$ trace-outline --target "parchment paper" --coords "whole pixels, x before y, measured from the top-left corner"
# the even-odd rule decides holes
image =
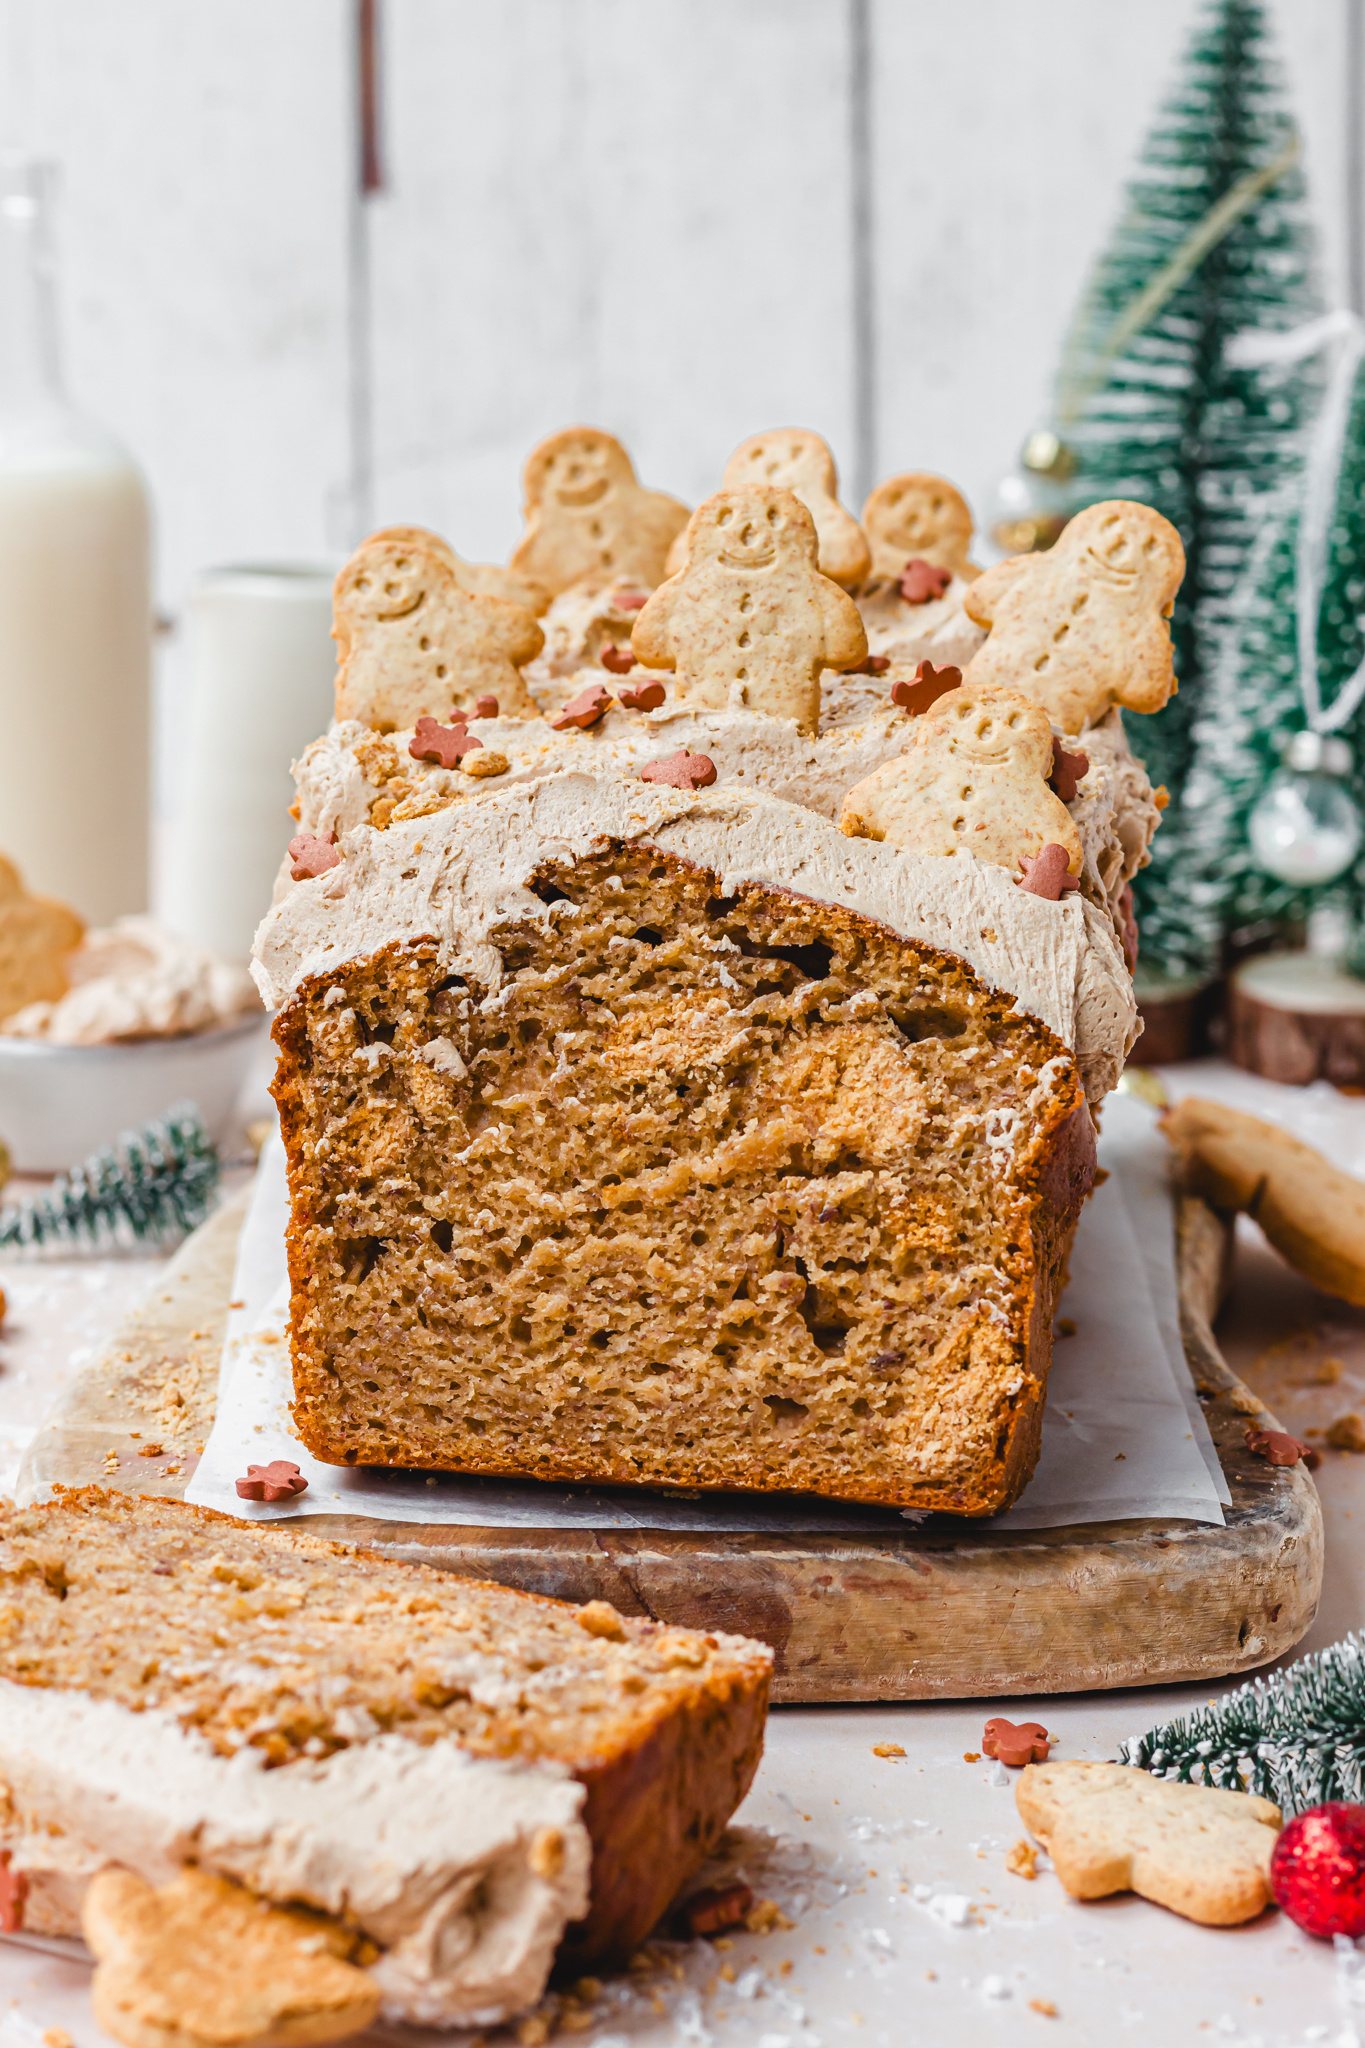
[[[1168,1152],[1150,1109],[1134,1097],[1114,1096],[1106,1103],[1099,1159],[1110,1175],[1086,1204],[1073,1251],[1070,1284],[1058,1315],[1076,1322],[1076,1335],[1056,1343],[1038,1470],[1017,1506],[983,1526],[1012,1529],[1164,1516],[1221,1524],[1228,1492],[1184,1365],[1179,1336]],[[259,1519],[346,1512],[396,1520],[481,1526],[641,1528],[756,1533],[887,1528],[901,1520],[895,1510],[823,1502],[803,1496],[689,1494],[638,1488],[591,1488],[323,1465],[294,1436],[289,1418],[288,1289],[284,1248],[287,1202],[282,1145],[276,1135],[262,1154],[253,1201],[242,1237],[222,1366],[216,1424],[186,1496],[192,1502]],[[309,1490],[287,1505],[242,1502],[233,1483],[248,1467],[279,1458],[297,1463]]]

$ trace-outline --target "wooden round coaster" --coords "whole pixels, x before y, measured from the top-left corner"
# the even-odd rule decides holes
[[[1282,1083],[1305,1085],[1321,1077],[1343,1088],[1365,1089],[1365,981],[1346,974],[1331,958],[1302,951],[1258,955],[1244,962],[1232,975],[1228,995],[1228,1056],[1241,1067]]]

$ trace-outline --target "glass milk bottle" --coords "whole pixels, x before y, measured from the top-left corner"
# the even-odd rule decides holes
[[[65,899],[95,925],[146,907],[148,879],[151,627],[148,503],[141,476],[123,449],[65,398],[59,375],[51,236],[54,167],[22,158],[0,156],[0,851],[16,862],[29,888]]]

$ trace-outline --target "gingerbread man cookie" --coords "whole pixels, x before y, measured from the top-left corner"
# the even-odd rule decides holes
[[[944,857],[965,851],[980,860],[1006,866],[1017,880],[1026,875],[1025,862],[1050,844],[1064,849],[1067,874],[1080,877],[1083,850],[1077,825],[1047,782],[1052,764],[1052,730],[1045,711],[1015,691],[971,682],[970,676],[915,720],[906,749],[847,791],[839,823],[847,835],[881,840],[915,853]]]
[[[807,430],[790,428],[752,436],[733,452],[723,472],[722,490],[735,491],[747,488],[786,489],[798,497],[812,515],[818,539],[818,566],[822,574],[848,589],[865,579],[871,561],[866,537],[855,518],[839,503],[836,465],[829,447],[819,435]]]
[[[78,915],[58,900],[27,893],[13,864],[0,855],[0,1020],[36,1002],[60,1000],[70,986],[66,964],[69,955],[79,946],[86,927]]]
[[[951,576],[972,580],[982,572],[968,559],[974,524],[969,506],[952,484],[929,472],[905,472],[884,480],[869,496],[863,508],[862,525],[871,549],[871,576],[899,582],[911,561],[919,561],[947,570]]]
[[[347,1960],[359,1945],[356,1935],[317,1913],[272,1906],[240,1885],[191,1865],[158,1890],[130,1870],[111,1867],[94,1876],[82,1908],[83,1932],[98,1961],[91,1989],[97,2022],[128,2048],[296,2048],[339,2040],[365,2029],[378,2015],[382,1994],[374,1978]]]
[[[670,543],[687,524],[688,508],[669,495],[640,486],[626,450],[610,435],[596,428],[578,427],[561,431],[539,444],[528,459],[524,473],[526,530],[511,559],[511,570],[557,595],[574,584],[639,582],[651,590],[663,580]]]
[[[990,629],[988,640],[970,663],[969,681],[1008,684],[1035,699],[1065,733],[1079,734],[1116,704],[1139,713],[1160,711],[1176,686],[1168,621],[1185,570],[1184,550],[1174,526],[1149,506],[1118,500],[1093,505],[1070,520],[1052,550],[1003,560],[983,573],[966,594],[968,616]]]
[[[1047,1848],[1064,1889],[1073,1897],[1090,1900],[1128,1889],[1206,1926],[1228,1926],[1254,1918],[1271,1902],[1270,1859],[1281,1824],[1280,1809],[1259,1796],[1154,1778],[1141,1770],[1113,1763],[1052,1762],[1027,1766],[1015,1789],[1020,1818]]]
[[[496,695],[506,717],[533,717],[536,709],[519,672],[543,647],[543,633],[529,609],[500,597],[474,594],[463,589],[446,543],[417,529],[394,529],[376,534],[363,543],[338,575],[334,600],[334,633],[340,653],[335,695],[338,719],[353,718],[379,731],[407,730],[423,715],[447,720],[453,711],[473,711],[479,695]]]
[[[444,538],[426,529],[410,526],[395,526],[379,530],[368,537],[369,542],[383,541],[427,548],[447,562],[460,588],[471,594],[496,596],[518,605],[540,617],[549,607],[552,595],[546,588],[500,565],[468,562],[457,555]]]
[[[686,567],[654,593],[638,617],[631,640],[636,653],[648,668],[676,670],[675,704],[704,709],[742,707],[796,720],[803,731],[815,732],[819,719],[821,669],[854,667],[867,657],[865,634],[854,603],[817,568],[817,534],[811,514],[794,494],[783,489],[724,490],[704,502],[688,523]]]

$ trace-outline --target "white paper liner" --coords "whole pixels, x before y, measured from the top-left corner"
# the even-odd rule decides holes
[[[1077,1334],[1056,1344],[1038,1470],[1018,1505],[979,1527],[1021,1529],[1161,1516],[1221,1524],[1228,1492],[1180,1351],[1168,1151],[1149,1108],[1135,1098],[1115,1095],[1105,1104],[1100,1159],[1110,1176],[1085,1205],[1071,1260],[1072,1278],[1059,1314],[1076,1322]],[[345,1512],[392,1520],[474,1526],[643,1528],[741,1533],[870,1530],[899,1524],[897,1511],[790,1496],[690,1493],[619,1487],[588,1487],[324,1465],[292,1433],[285,1231],[287,1208],[283,1147],[275,1136],[264,1151],[240,1247],[224,1351],[215,1425],[186,1495],[190,1502],[258,1520]],[[280,1505],[241,1501],[233,1483],[248,1467],[277,1459],[295,1462],[309,1482],[307,1493]]]

